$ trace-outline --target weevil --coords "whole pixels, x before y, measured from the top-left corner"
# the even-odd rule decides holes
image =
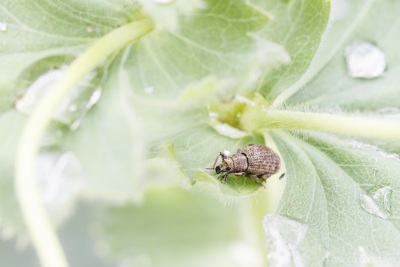
[[[215,160],[212,168],[206,168],[209,169],[213,169],[222,178],[222,182],[226,183],[228,175],[243,176],[254,179],[257,184],[264,187],[260,179],[264,181],[272,175],[278,172],[280,168],[280,157],[270,148],[264,145],[250,144],[248,146],[242,149],[238,149],[236,154],[232,155],[231,157],[227,157],[224,153],[220,152]],[[216,165],[220,156],[222,159],[222,163],[217,166]]]

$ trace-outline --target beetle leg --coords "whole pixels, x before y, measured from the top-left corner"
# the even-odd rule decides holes
[[[227,179],[227,176],[230,175],[240,176],[244,176],[247,174],[244,172],[233,173],[231,172],[226,172],[222,177],[222,182],[225,183],[226,183]]]
[[[262,182],[261,183],[259,178],[263,178],[263,176],[252,175],[248,175],[248,177],[253,178],[255,180],[256,184],[257,184],[265,188],[265,186]]]
[[[225,173],[222,178],[222,183],[226,183],[227,181],[227,179],[228,173]]]
[[[256,177],[255,180],[256,184],[257,184],[265,188],[266,188],[264,184],[261,182],[260,183],[259,177]]]

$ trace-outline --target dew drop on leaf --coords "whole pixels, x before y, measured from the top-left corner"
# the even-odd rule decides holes
[[[23,97],[16,101],[15,105],[16,109],[22,113],[26,114],[30,114],[33,110],[36,104],[45,93],[54,86],[55,83],[62,77],[63,71],[60,69],[54,69],[45,73],[36,79],[29,87],[26,91]]]
[[[83,178],[83,174],[80,163],[76,156],[71,152],[66,152],[62,154],[46,152],[39,154],[37,162],[38,179],[40,184],[43,201],[51,216],[55,222],[60,222],[70,215],[81,191],[84,185]]]
[[[209,113],[210,123],[213,128],[220,134],[234,139],[238,139],[246,136],[247,134],[246,132],[242,131],[237,128],[233,127],[227,123],[221,122],[215,117],[215,113]]]
[[[345,48],[345,56],[348,72],[351,77],[356,78],[375,78],[380,76],[384,73],[386,66],[386,58],[384,53],[377,47],[369,43],[363,41],[359,41],[351,44]]]
[[[381,218],[386,219],[390,216],[391,210],[391,202],[392,194],[393,190],[391,186],[387,185],[377,186],[371,188],[367,193],[360,196],[361,207],[367,212]]]
[[[70,129],[73,131],[77,129],[78,129],[78,128],[81,124],[81,120],[77,120],[75,121],[70,125]]]
[[[154,91],[154,87],[150,86],[149,86],[145,88],[144,87],[144,92],[147,94],[152,94]]]
[[[53,117],[54,120],[70,126],[76,122],[82,120],[86,113],[99,99],[101,95],[101,89],[99,89],[98,84],[100,82],[99,75],[95,70],[94,72],[90,73],[76,85],[72,91],[59,105]],[[52,69],[36,78],[25,91],[22,97],[15,102],[15,108],[20,112],[27,115],[31,114],[37,104],[45,94],[51,90],[62,77],[66,70],[66,66],[63,66],[58,69]]]
[[[96,89],[90,97],[90,98],[86,105],[86,109],[88,110],[92,108],[99,100],[101,96],[102,92],[100,88]]]
[[[7,24],[3,22],[0,22],[0,30],[1,32],[5,32],[7,29]]]
[[[77,106],[75,104],[71,104],[68,108],[68,111],[71,112],[75,112],[77,110]]]
[[[266,234],[266,239],[269,253],[268,255],[268,259],[270,266],[284,267],[285,266],[305,266],[298,247],[305,237],[307,230],[307,226],[303,224],[275,214],[264,216],[263,227]]]

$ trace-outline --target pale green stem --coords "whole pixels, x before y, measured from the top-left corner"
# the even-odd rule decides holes
[[[390,139],[395,139],[400,140],[400,121],[392,119],[371,117],[363,117],[344,115],[340,115],[320,113],[312,113],[289,111],[266,111],[266,117],[263,121],[263,127],[270,128],[281,128],[294,129],[313,130],[325,132],[329,132],[355,136],[360,136],[373,138]]]
[[[75,86],[77,82],[90,72],[109,56],[128,44],[137,40],[142,36],[153,29],[152,23],[148,20],[144,20],[128,24],[114,30],[100,39],[83,54],[73,62],[59,82],[54,87],[51,91],[42,98],[29,118],[23,131],[17,148],[16,165],[16,193],[20,204],[23,217],[27,226],[30,237],[43,267],[67,267],[68,263],[59,240],[49,218],[41,199],[41,196],[36,177],[36,159],[40,146],[42,137],[51,120],[53,114],[61,101],[71,90]]]
[[[281,161],[281,166],[279,172],[274,175],[267,180],[267,184],[266,186],[268,190],[265,190],[267,206],[267,212],[265,215],[273,213],[277,211],[279,204],[285,188],[287,179],[279,180],[280,176],[286,172],[286,167],[284,161]],[[281,159],[283,157],[279,153],[279,149],[271,136],[270,137],[269,131],[262,131],[263,136],[265,141],[265,144],[279,154]]]

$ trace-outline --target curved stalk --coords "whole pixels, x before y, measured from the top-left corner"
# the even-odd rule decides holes
[[[350,135],[353,136],[360,136],[385,139],[400,140],[400,121],[392,119],[371,117],[361,117],[345,115],[340,115],[321,113],[312,113],[289,111],[266,111],[266,117],[263,119],[262,126],[268,128],[282,128],[295,129],[312,130]]]
[[[73,62],[65,74],[50,92],[45,95],[38,104],[29,118],[20,138],[18,145],[16,159],[16,179],[15,183],[17,196],[20,204],[23,217],[27,226],[30,237],[43,267],[67,267],[68,263],[64,254],[62,247],[42,202],[36,176],[36,166],[35,162],[40,146],[41,139],[57,107],[64,97],[68,94],[78,81],[91,71],[108,56],[122,48],[128,44],[137,40],[146,33],[150,32],[154,28],[150,20],[143,20],[128,24],[114,30],[100,39],[83,54]]]

